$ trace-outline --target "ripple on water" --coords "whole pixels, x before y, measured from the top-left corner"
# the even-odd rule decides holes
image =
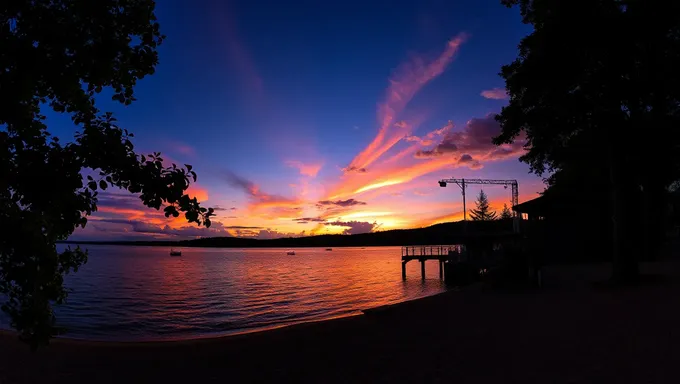
[[[407,272],[412,278],[401,281],[400,248],[335,248],[331,253],[322,249],[298,249],[295,257],[287,256],[282,249],[183,249],[182,258],[170,258],[166,248],[106,246],[89,246],[89,261],[78,273],[67,276],[66,285],[71,291],[68,302],[56,309],[58,324],[66,328],[68,337],[106,340],[133,340],[178,339],[222,334],[354,314],[365,308],[404,301],[437,293],[445,289],[438,279],[437,263],[427,269],[428,280],[421,282],[417,263],[409,263]],[[0,314],[0,326],[8,327],[7,319]]]

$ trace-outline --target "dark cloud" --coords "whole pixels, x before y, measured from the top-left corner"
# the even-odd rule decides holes
[[[472,156],[468,154],[465,154],[461,156],[459,160],[459,163],[464,163],[473,161],[473,160]]]
[[[272,203],[291,203],[295,201],[292,199],[276,195],[272,195],[262,192],[256,184],[228,170],[223,173],[228,184],[241,190],[252,197],[255,201],[263,203],[263,202]],[[236,210],[236,207],[232,207],[231,210]]]
[[[473,158],[472,156],[468,154],[463,154],[458,160],[458,164],[465,165],[474,170],[479,169],[483,168],[482,167],[481,163]]]
[[[317,223],[324,223],[328,220],[322,218],[316,217],[307,217],[303,218],[297,218],[292,220],[298,223],[305,224],[312,222]]]
[[[501,128],[499,124],[495,119],[495,114],[490,114],[482,118],[474,118],[468,121],[466,125],[462,131],[454,132],[447,132],[442,139],[440,143],[431,149],[417,151],[414,156],[420,159],[424,159],[453,154],[462,154],[457,161],[459,164],[468,166],[474,169],[482,166],[481,161],[488,160],[503,160],[512,157],[519,156],[524,150],[525,141],[520,138],[511,144],[497,146],[493,144],[493,138],[500,134]]]
[[[345,173],[365,173],[368,171],[364,168],[360,168],[355,166],[349,166],[341,170]]]
[[[349,199],[345,200],[340,200],[334,201],[326,200],[317,202],[317,206],[322,207],[331,207],[335,206],[340,207],[348,207],[360,205],[366,205],[366,203],[361,201],[358,201],[354,199]]]
[[[228,209],[224,207],[216,206],[214,206],[212,207],[214,211],[227,211]]]
[[[257,196],[259,192],[259,189],[256,184],[228,170],[227,169],[224,173],[226,182],[233,187],[240,189],[246,193],[252,196]]]
[[[122,209],[139,209],[144,207],[138,195],[127,193],[105,192],[102,191],[98,193],[97,200],[97,205],[100,207],[110,207]]]
[[[260,230],[255,237],[258,239],[272,239],[286,237],[293,237],[297,236],[296,234],[286,233],[285,233],[270,229],[266,229],[264,230]]]
[[[348,235],[358,234],[365,233],[369,233],[375,231],[381,226],[375,222],[371,223],[370,222],[348,221],[336,221],[326,223],[327,226],[331,226],[348,227],[343,232],[343,234]]]
[[[225,226],[219,222],[214,222],[210,228],[194,226],[187,226],[179,228],[172,228],[167,225],[163,227],[143,222],[138,220],[118,219],[99,219],[92,222],[95,223],[107,223],[129,225],[132,232],[149,234],[153,234],[184,237],[231,236],[227,230],[259,230],[263,229],[262,227],[240,226]]]
[[[238,209],[235,207],[231,207],[230,210],[233,210],[231,211],[236,210]]]
[[[440,156],[444,154],[434,149],[431,150],[418,150],[414,155],[415,158],[420,159],[425,159]]]

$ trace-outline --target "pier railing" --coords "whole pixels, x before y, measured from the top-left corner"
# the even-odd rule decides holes
[[[422,256],[444,256],[449,255],[450,251],[456,252],[460,253],[461,249],[461,245],[430,245],[426,246],[402,246],[401,251],[402,257],[407,256],[415,257]]]
[[[439,271],[440,279],[444,279],[444,265],[454,257],[460,262],[461,250],[461,245],[428,245],[426,246],[403,246],[401,250],[402,252],[402,278],[406,280],[406,265],[409,261],[418,260],[421,264],[421,271],[422,279],[425,280],[425,262],[428,260],[436,260],[439,264]]]

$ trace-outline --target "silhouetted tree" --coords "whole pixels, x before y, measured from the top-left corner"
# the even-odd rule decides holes
[[[679,176],[678,149],[680,145],[680,41],[680,2],[602,0],[598,1],[575,0],[569,1],[502,0],[506,6],[519,5],[524,22],[534,27],[534,31],[520,42],[518,59],[502,68],[501,76],[505,79],[510,101],[497,118],[502,127],[502,133],[493,141],[497,144],[507,143],[520,136],[526,136],[528,152],[520,158],[529,164],[532,171],[540,175],[547,171],[553,173],[547,180],[551,187],[581,191],[581,185],[603,186],[610,203],[608,211],[615,280],[625,282],[636,280],[638,273],[636,255],[653,250],[658,235],[665,188]]]
[[[500,219],[510,219],[513,217],[512,213],[508,207],[507,204],[504,204],[503,207],[500,217]]]
[[[159,153],[143,156],[136,154],[130,140],[132,134],[118,126],[112,114],[98,110],[94,97],[108,87],[114,100],[129,106],[135,99],[133,90],[138,80],[153,73],[158,60],[157,48],[163,40],[154,12],[155,4],[153,0],[108,0],[86,1],[55,0],[50,1],[5,1],[0,4],[0,156],[0,221],[2,228],[0,239],[0,294],[7,298],[1,309],[10,315],[12,325],[33,347],[46,342],[55,334],[55,318],[51,305],[62,303],[68,296],[63,284],[65,274],[77,270],[87,259],[86,251],[76,248],[57,253],[55,242],[68,238],[78,226],[85,227],[88,215],[97,210],[97,193],[112,186],[138,194],[143,204],[154,209],[164,208],[165,216],[178,216],[182,211],[187,221],[209,226],[213,210],[201,207],[196,199],[184,193],[196,176],[190,165],[165,167]],[[48,132],[42,108],[68,114],[77,128],[73,141],[66,143]]]
[[[477,208],[470,210],[470,216],[473,221],[488,221],[496,219],[496,212],[490,210],[488,199],[486,195],[483,190],[481,190],[475,203]]]

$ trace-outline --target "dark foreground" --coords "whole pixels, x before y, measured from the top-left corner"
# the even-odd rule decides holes
[[[463,292],[454,292],[372,311],[366,315],[231,337],[181,342],[113,344],[59,340],[33,355],[10,334],[0,335],[0,382],[65,382],[69,383],[122,382],[348,382],[565,383],[680,383],[680,310],[678,306],[680,281],[669,277],[662,282],[629,289],[594,288],[586,280],[599,274],[574,270],[558,272],[553,279],[547,271],[549,285],[541,293],[491,293],[480,289]],[[550,282],[563,281],[568,273],[581,278],[567,287],[551,287]],[[655,265],[652,269],[666,272],[679,269],[674,265]]]

